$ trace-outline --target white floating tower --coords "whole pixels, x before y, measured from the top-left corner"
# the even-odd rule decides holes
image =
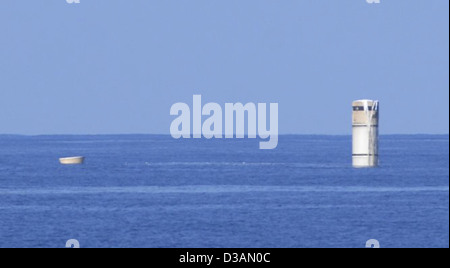
[[[357,168],[378,167],[378,140],[379,108],[379,102],[374,100],[358,100],[353,102],[353,114],[352,118],[353,126],[353,167]]]

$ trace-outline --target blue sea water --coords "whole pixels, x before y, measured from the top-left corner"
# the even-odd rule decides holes
[[[351,164],[351,136],[281,136],[278,149],[270,151],[258,150],[258,140],[175,140],[168,136],[125,135],[121,136],[0,136],[0,247],[64,247],[67,239],[78,239],[82,247],[349,247],[361,248],[370,239],[377,239],[383,247],[449,247],[449,136],[401,136],[382,136],[380,143],[381,167],[374,169],[352,169]],[[79,166],[63,166],[58,163],[58,157],[80,155],[86,156],[86,164]]]

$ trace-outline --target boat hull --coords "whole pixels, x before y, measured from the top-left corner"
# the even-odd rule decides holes
[[[83,157],[68,157],[66,158],[60,158],[59,160],[60,164],[65,165],[79,165],[84,163],[85,158]]]

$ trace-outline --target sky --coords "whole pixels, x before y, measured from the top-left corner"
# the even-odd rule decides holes
[[[0,134],[168,134],[173,117],[169,115],[171,105],[180,101],[192,105],[193,94],[201,94],[204,102],[215,102],[223,105],[227,102],[279,103],[279,133],[284,134],[319,134],[338,135],[351,133],[351,102],[358,99],[376,99],[380,101],[380,133],[385,134],[449,134],[449,0],[381,0],[381,4],[369,4],[364,0],[225,0],[81,0],[79,4],[69,4],[64,0],[2,0],[0,4]]]

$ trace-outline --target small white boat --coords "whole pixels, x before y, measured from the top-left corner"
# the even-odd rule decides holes
[[[85,159],[85,157],[79,156],[75,157],[72,157],[60,158],[59,161],[61,164],[66,165],[72,165],[83,164]]]

